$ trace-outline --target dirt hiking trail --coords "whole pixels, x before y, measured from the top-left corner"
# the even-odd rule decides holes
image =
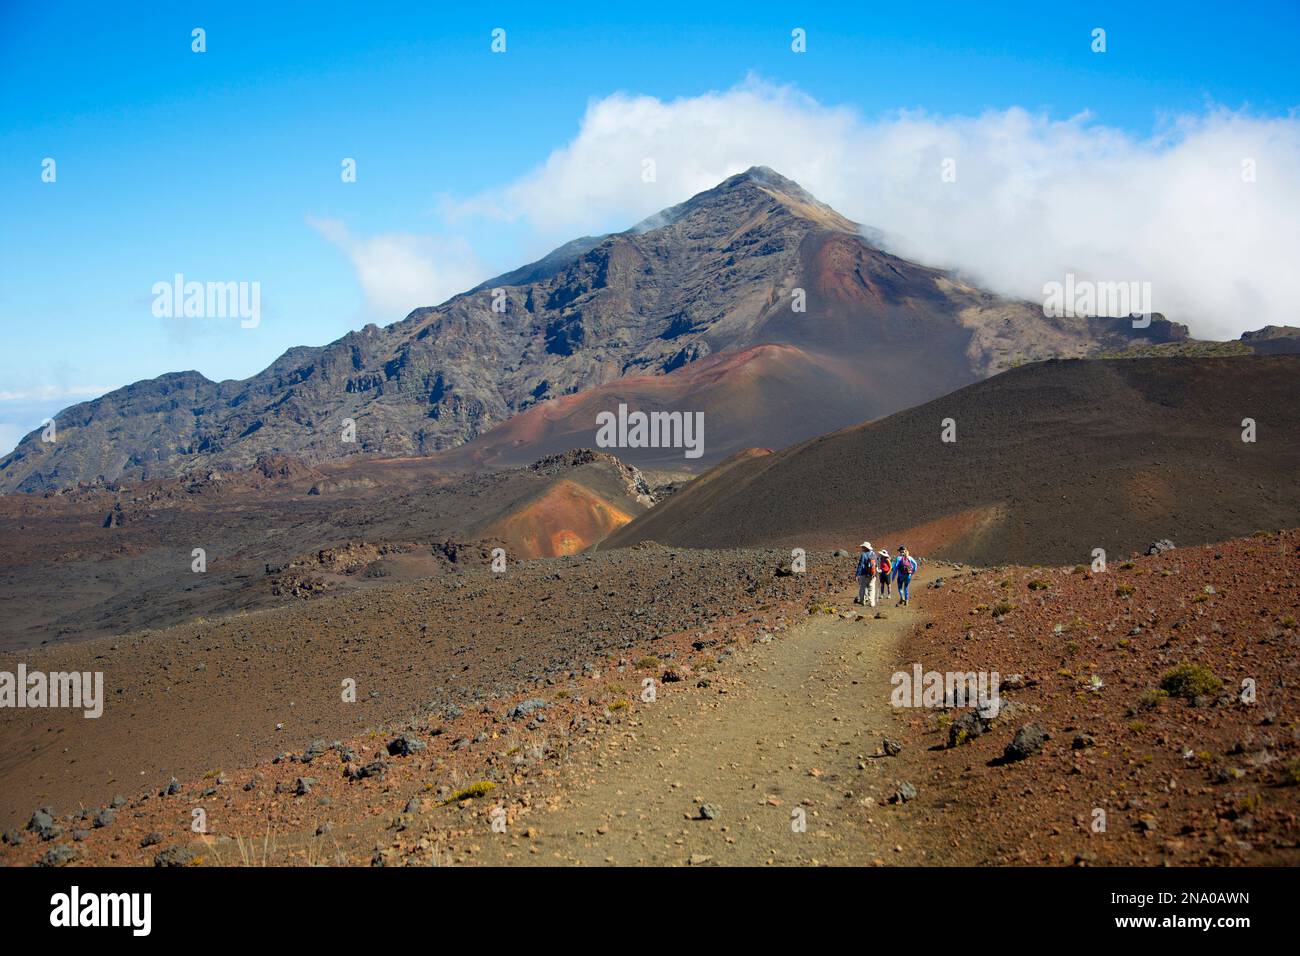
[[[889,706],[890,676],[906,659],[906,637],[925,622],[919,577],[910,608],[898,608],[891,598],[857,621],[830,614],[811,615],[772,642],[750,644],[706,687],[660,688],[655,703],[641,707],[636,720],[605,736],[591,752],[578,755],[555,792],[541,802],[544,808],[519,817],[503,834],[486,835],[465,862],[493,865],[725,865],[892,864],[932,862],[937,831],[919,803],[889,801],[904,781],[919,783],[919,755],[882,753],[883,738],[903,739],[903,721],[917,717]],[[835,595],[837,610],[859,611],[851,602],[855,591],[847,587]]]

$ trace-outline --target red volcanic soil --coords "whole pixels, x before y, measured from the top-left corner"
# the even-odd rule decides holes
[[[632,519],[632,515],[615,506],[589,489],[569,480],[562,480],[550,486],[535,500],[519,506],[512,513],[489,526],[484,533],[487,537],[505,540],[509,552],[531,556],[544,555],[548,556],[569,555],[582,551]]]
[[[1088,561],[1094,547],[1121,554],[1167,536],[1188,544],[1229,538],[1263,528],[1292,526],[1300,515],[1300,485],[1294,480],[1300,442],[1300,356],[1053,361],[1015,369],[916,408],[804,442],[774,454],[727,462],[617,532],[600,546],[607,549],[646,540],[686,547],[777,546],[815,548],[851,547],[866,537],[892,548],[904,543],[917,553],[980,564]],[[1256,442],[1242,441],[1244,418],[1256,421]],[[957,440],[942,440],[950,420]]]
[[[726,719],[756,687],[730,667],[730,655],[746,644],[745,665],[764,667],[764,641],[808,641],[834,625],[845,644],[830,651],[841,662],[909,618],[917,623],[849,692],[889,694],[888,671],[996,671],[1001,679],[999,717],[969,734],[971,711],[963,708],[894,708],[887,734],[902,750],[871,752],[882,728],[868,703],[845,711],[817,762],[857,752],[859,773],[831,782],[836,796],[812,804],[863,862],[883,862],[891,845],[904,861],[974,865],[1294,865],[1300,862],[1300,703],[1291,691],[1300,661],[1300,530],[1113,561],[1103,574],[1075,568],[974,568],[926,562],[908,610],[883,607],[878,617],[843,610],[849,560],[814,552],[806,575],[775,575],[778,553],[675,551],[654,547],[522,565],[503,576],[482,571],[155,633],[146,640],[96,641],[39,655],[34,667],[102,667],[115,694],[99,722],[55,712],[0,713],[6,739],[20,742],[0,770],[6,826],[20,826],[37,805],[53,804],[57,834],[7,831],[0,861],[20,865],[39,862],[56,846],[75,863],[214,865],[259,863],[414,864],[472,862],[489,839],[489,813],[503,812],[519,855],[538,853],[536,822],[548,853],[599,838],[590,832],[558,833],[542,810],[582,804],[603,769],[634,759],[625,742],[652,732],[636,688],[656,677],[664,694],[706,695],[701,717],[676,717],[664,740],[683,747]],[[685,808],[710,782],[692,779],[667,802],[672,819],[651,820],[635,805],[636,852],[671,850]],[[771,725],[750,732],[787,738],[825,688],[790,687]],[[812,771],[783,759],[763,769],[755,803]],[[1007,744],[1031,725],[1046,733],[1042,746],[1018,760],[1006,759]],[[874,792],[891,779],[915,785],[905,813]],[[358,678],[358,703],[339,702],[338,675]],[[194,808],[206,810],[207,834],[190,831]],[[651,751],[643,773],[662,777],[665,764]],[[1205,686],[1172,678],[1190,665]],[[114,792],[117,813],[93,825]],[[402,734],[414,742],[408,756],[394,747]]]
[[[1292,530],[1125,560],[1114,555],[1104,574],[1078,568],[942,569],[943,585],[913,595],[934,619],[908,643],[899,669],[920,662],[925,670],[999,673],[1003,712],[990,730],[951,747],[950,727],[961,711],[919,712],[911,722],[913,743],[928,753],[932,801],[960,820],[968,841],[980,845],[980,862],[1047,864],[1298,864],[1300,857],[1300,702],[1294,690],[1300,666],[1300,531]],[[1036,723],[1051,736],[1039,752],[1015,763],[1000,759],[1019,727]],[[1171,675],[1189,666],[1203,670],[1205,686],[1182,691]]]
[[[0,732],[7,744],[0,766],[0,826],[7,835],[0,857],[5,863],[36,863],[55,845],[69,845],[81,862],[148,864],[163,850],[190,845],[192,809],[206,809],[211,851],[198,854],[207,865],[244,862],[245,844],[274,832],[272,860],[364,863],[387,855],[394,838],[423,812],[447,806],[442,838],[476,814],[471,798],[456,812],[454,794],[476,781],[489,782],[514,816],[538,780],[553,775],[571,747],[602,724],[624,723],[645,677],[660,677],[666,662],[683,674],[715,667],[737,641],[784,627],[829,573],[777,577],[773,552],[678,552],[649,547],[607,555],[559,558],[512,565],[500,575],[482,567],[398,587],[390,584],[212,621],[0,657],[0,669],[103,670],[107,704],[99,720],[61,709],[0,709]],[[21,829],[38,807],[52,805],[61,832],[47,841]],[[406,758],[387,754],[384,745],[399,733],[411,734],[426,746]],[[91,820],[112,801],[120,805],[112,823],[96,828]],[[404,847],[427,860],[438,852],[431,840],[417,847]],[[344,700],[340,688],[348,678],[356,681],[355,702]],[[515,704],[541,699],[540,709],[512,713]],[[402,812],[412,799],[424,810]],[[394,814],[407,817],[390,833]],[[162,794],[175,776],[176,793]]]
[[[607,449],[624,461],[642,467],[693,469],[718,461],[753,444],[755,433],[778,447],[860,418],[870,393],[858,363],[788,345],[765,344],[709,356],[666,375],[633,376],[533,406],[464,445],[431,457],[432,464],[448,470],[470,471],[510,467],[576,447],[596,447],[598,413],[615,412],[622,403],[632,411],[704,412],[704,455],[698,459],[685,458],[682,449]]]

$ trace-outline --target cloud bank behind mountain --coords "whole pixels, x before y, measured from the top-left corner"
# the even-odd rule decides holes
[[[1300,120],[1208,107],[1201,115],[1163,117],[1156,133],[1144,139],[1106,125],[1087,113],[1061,120],[1015,108],[964,117],[903,111],[876,118],[820,103],[796,90],[752,79],[730,90],[672,100],[618,93],[591,102],[573,139],[515,182],[443,206],[449,219],[484,216],[529,227],[549,243],[630,224],[755,164],[770,166],[867,228],[882,246],[909,259],[957,271],[1001,293],[1040,301],[1044,285],[1071,272],[1081,279],[1151,283],[1153,308],[1189,325],[1196,336],[1227,338],[1266,324],[1294,324],[1289,276],[1300,253]]]

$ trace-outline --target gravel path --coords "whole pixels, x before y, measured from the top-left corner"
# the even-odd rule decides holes
[[[749,647],[728,668],[732,680],[724,686],[664,694],[634,722],[574,765],[554,808],[520,819],[515,832],[482,841],[473,859],[480,864],[712,864],[729,865],[860,864],[919,860],[920,847],[895,832],[912,807],[884,804],[911,763],[908,756],[881,757],[881,742],[901,718],[889,706],[890,678],[904,639],[923,618],[917,607],[901,609],[881,604],[885,619],[846,620],[839,616],[812,615],[779,640]],[[848,590],[837,596],[841,607],[852,607]]]

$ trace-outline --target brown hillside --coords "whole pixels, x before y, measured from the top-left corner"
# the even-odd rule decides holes
[[[725,474],[711,473],[608,538],[602,549],[648,540],[688,547],[782,546],[851,547],[867,536],[879,546],[909,545],[914,551],[978,564],[1087,562],[1094,547],[1122,555],[1165,536],[1190,545],[1298,523],[1300,490],[1294,476],[1300,457],[1300,357],[1270,357],[1048,362],[1013,370],[905,412],[814,439],[772,455],[731,462]],[[957,442],[941,442],[942,421],[956,420]],[[1242,442],[1244,418],[1257,421],[1257,442]]]

